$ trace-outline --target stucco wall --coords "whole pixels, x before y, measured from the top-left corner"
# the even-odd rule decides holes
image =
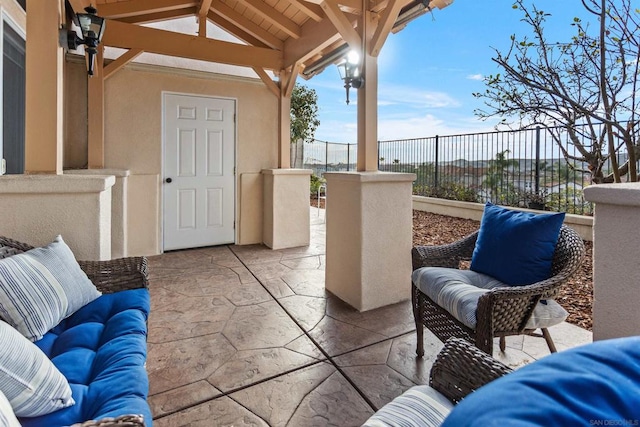
[[[161,252],[162,199],[162,104],[163,92],[209,96],[235,99],[237,111],[236,172],[236,216],[238,244],[262,243],[262,199],[258,197],[242,197],[242,194],[262,194],[261,179],[240,179],[244,175],[260,174],[260,170],[277,167],[277,98],[258,80],[144,66],[132,65],[121,70],[105,82],[105,167],[130,170],[131,176],[129,183],[129,211],[135,213],[136,223],[157,224],[154,234],[148,227],[141,229],[129,224],[129,255],[149,255]],[[86,160],[86,132],[82,132],[82,126],[86,121],[86,115],[67,115],[65,149],[65,166],[79,166],[76,154]],[[83,99],[80,87],[84,78],[82,63],[68,62],[66,76],[74,81],[68,83],[67,89],[76,88],[77,94],[68,93],[66,111],[82,107],[86,110],[86,91]],[[77,133],[71,138],[70,132]],[[85,138],[77,137],[82,133]]]

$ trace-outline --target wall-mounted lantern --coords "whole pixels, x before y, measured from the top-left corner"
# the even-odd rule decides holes
[[[345,82],[346,96],[346,102],[348,105],[350,101],[349,96],[349,91],[351,87],[358,89],[364,85],[364,78],[361,74],[361,68],[360,59],[358,53],[354,51],[350,51],[345,58],[336,64],[340,74],[341,79]]]
[[[95,57],[97,53],[97,48],[102,39],[105,27],[105,22],[104,18],[97,16],[97,11],[94,7],[90,6],[85,9],[86,13],[80,13],[75,15],[74,22],[81,29],[82,35],[82,39],[73,31],[69,31],[67,39],[68,48],[72,50],[77,49],[79,45],[86,45],[85,49],[88,55],[88,72],[89,76],[93,76]]]

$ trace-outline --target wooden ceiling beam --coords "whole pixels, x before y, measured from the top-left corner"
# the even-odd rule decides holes
[[[325,16],[322,10],[318,5],[307,2],[303,0],[285,0],[290,4],[304,14],[315,21],[320,22]]]
[[[239,2],[247,7],[290,36],[297,39],[301,37],[301,30],[299,26],[287,18],[273,7],[269,6],[262,0],[239,0]]]
[[[284,42],[284,66],[287,67],[291,66],[298,62],[304,63],[315,55],[319,53],[332,44],[340,40],[341,36],[336,29],[332,22],[328,19],[325,19],[320,22],[308,21],[302,28],[302,37],[299,39],[289,39]],[[347,14],[347,18],[352,22],[357,21],[357,16]]]
[[[196,0],[130,0],[128,1],[123,1],[101,4],[99,10],[99,15],[106,18],[115,19],[124,18],[139,15],[147,15],[162,12],[166,12],[179,9],[183,9],[189,7],[198,7],[200,3]]]
[[[386,9],[384,9],[381,15],[375,32],[372,38],[369,48],[369,53],[373,56],[377,57],[379,55],[380,51],[393,27],[393,26],[396,21],[401,10],[405,5],[405,1],[397,0],[390,0],[390,1]]]
[[[195,7],[189,7],[182,9],[174,10],[149,14],[132,16],[124,18],[118,19],[118,21],[126,23],[135,24],[140,24],[156,22],[179,18],[187,16],[193,16],[195,13]]]
[[[206,17],[208,13],[210,8],[211,8],[212,0],[201,0],[198,9],[198,16],[201,17]]]
[[[276,97],[280,97],[280,89],[276,83],[271,78],[262,68],[254,67],[252,68],[258,75],[268,88]]]
[[[287,79],[285,83],[284,87],[280,87],[285,97],[290,98],[296,82],[298,76],[301,69],[301,64],[298,62],[291,67],[291,72],[287,73]]]
[[[241,40],[250,45],[258,47],[267,48],[272,48],[266,44],[262,41],[225,19],[225,18],[214,13],[211,9],[208,14],[208,19],[219,27]]]
[[[361,11],[362,7],[362,0],[332,0],[339,8],[343,7],[351,11]],[[306,1],[313,4],[320,5],[325,0],[301,0]]]
[[[283,42],[272,34],[250,20],[246,18],[235,10],[219,0],[214,0],[210,14],[211,13],[218,15],[225,19],[245,33],[250,35],[265,44],[272,49],[281,50],[283,49]],[[237,34],[237,37],[244,40],[244,38]]]
[[[226,64],[250,67],[259,67],[271,70],[279,70],[283,68],[283,62],[282,53],[275,50],[243,45],[200,37],[193,35],[188,35],[123,23],[118,21],[108,20],[103,42],[105,46],[109,46],[128,49],[140,49],[146,52]]]
[[[323,10],[329,19],[331,21],[342,37],[349,45],[353,49],[360,51],[362,40],[359,34],[354,28],[353,24],[339,8],[337,4],[329,0],[324,0],[320,5]]]
[[[103,67],[103,78],[106,80],[118,71],[127,64],[132,61],[144,52],[140,49],[130,49],[119,57]]]
[[[69,2],[72,8],[75,13],[85,13],[85,8],[89,6],[91,4],[90,0],[69,0]]]
[[[208,21],[207,17],[211,6],[212,0],[201,0],[197,12],[199,29],[198,30],[198,35],[202,37],[207,37],[207,21]]]

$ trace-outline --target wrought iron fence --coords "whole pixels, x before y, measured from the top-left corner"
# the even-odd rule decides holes
[[[564,143],[562,147],[553,140],[550,131],[562,132],[561,128],[537,128],[517,131],[502,131],[411,139],[378,141],[379,161],[378,167],[380,171],[416,173],[416,179],[413,186],[413,194],[467,201],[484,202],[489,201],[505,205],[526,207],[580,214],[591,214],[593,206],[583,198],[582,189],[591,182],[587,165],[576,161],[568,163],[562,151],[579,158],[576,147],[568,142],[568,136],[562,136]],[[304,168],[312,169],[316,175],[321,177],[326,171],[356,171],[357,145],[352,143],[337,143],[317,140],[311,143],[305,143],[299,160]],[[626,155],[622,152],[618,157],[619,162],[625,161]]]

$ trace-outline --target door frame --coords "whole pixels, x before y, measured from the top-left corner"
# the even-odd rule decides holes
[[[165,170],[165,163],[166,155],[165,151],[166,139],[166,118],[165,114],[166,110],[166,101],[167,95],[174,95],[199,98],[226,100],[234,101],[234,139],[233,150],[234,186],[233,190],[234,196],[234,200],[233,207],[234,211],[233,215],[235,227],[234,228],[234,244],[238,241],[239,232],[238,227],[238,213],[239,209],[238,204],[238,176],[237,172],[238,160],[238,98],[219,96],[204,94],[197,94],[184,92],[166,91],[161,91],[161,152],[160,195],[160,231],[161,253],[165,253],[164,244],[164,221],[165,211],[164,190]]]

